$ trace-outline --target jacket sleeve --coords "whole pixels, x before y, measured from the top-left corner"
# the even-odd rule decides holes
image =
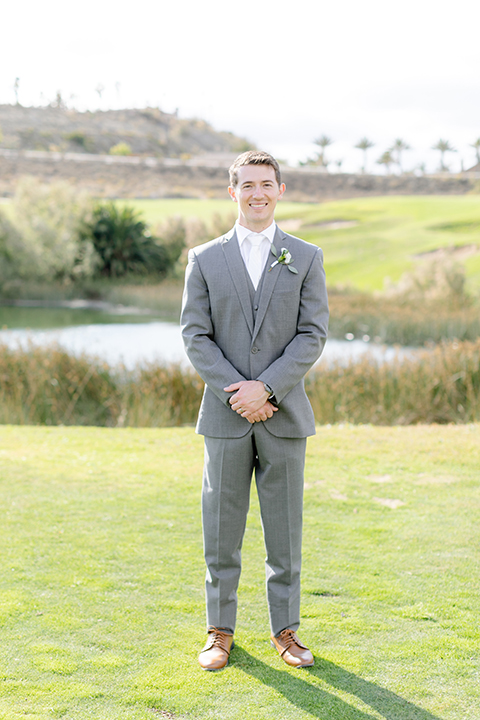
[[[276,401],[279,405],[288,392],[300,382],[308,371],[321,355],[327,338],[329,313],[322,251],[319,247],[302,284],[296,335],[286,347],[283,353],[267,368],[257,378],[272,388]]]
[[[186,353],[195,369],[208,386],[221,401],[229,407],[229,398],[235,393],[227,393],[222,389],[229,385],[246,379],[225,357],[221,350],[213,339],[214,335],[211,314],[208,288],[198,263],[194,250],[190,250],[186,270],[181,319],[182,334]]]

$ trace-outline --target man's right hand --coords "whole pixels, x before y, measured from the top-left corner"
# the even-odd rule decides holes
[[[253,424],[257,422],[265,421],[273,416],[274,412],[278,411],[278,408],[268,401],[260,408],[260,409],[250,414],[246,414],[242,415],[247,419],[249,423]]]

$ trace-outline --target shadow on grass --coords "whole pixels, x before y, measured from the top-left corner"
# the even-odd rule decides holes
[[[323,720],[374,720],[375,716],[357,709],[340,698],[314,686],[303,677],[314,676],[338,690],[354,695],[368,705],[387,720],[442,720],[386,689],[364,680],[329,661],[316,657],[314,667],[300,670],[276,670],[248,653],[237,644],[232,654],[231,664],[242,671],[274,689],[301,710]]]

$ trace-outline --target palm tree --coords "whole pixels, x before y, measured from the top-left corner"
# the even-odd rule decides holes
[[[376,145],[366,137],[363,137],[355,146],[355,148],[360,149],[364,152],[364,162],[362,170],[362,173],[366,173],[367,157],[367,150]]]
[[[329,163],[326,159],[325,154],[325,148],[332,144],[333,141],[327,135],[323,135],[313,141],[313,142],[321,148],[319,152],[318,151],[318,156],[317,163],[323,167],[327,168]]]
[[[384,165],[386,169],[387,174],[390,174],[390,167],[395,161],[390,150],[386,150],[382,155],[376,162],[379,164]]]
[[[396,164],[398,165],[400,173],[404,172],[403,171],[401,159],[402,153],[405,149],[406,150],[412,149],[402,138],[397,138],[394,142],[392,146],[389,150],[391,152],[396,153]]]
[[[471,144],[471,148],[472,147],[475,149],[476,153],[477,164],[480,164],[480,136],[475,142]]]
[[[449,171],[449,167],[445,165],[444,158],[445,152],[457,152],[457,150],[451,146],[448,140],[441,139],[431,148],[440,152],[440,165],[439,169],[442,173],[442,171]]]

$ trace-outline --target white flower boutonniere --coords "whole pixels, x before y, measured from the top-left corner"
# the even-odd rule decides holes
[[[291,265],[293,261],[291,254],[287,248],[281,248],[281,254],[279,255],[273,243],[271,245],[271,250],[272,254],[277,258],[271,265],[269,269],[269,273],[277,264],[281,264],[287,266],[288,270],[293,273],[298,274],[298,270]]]

